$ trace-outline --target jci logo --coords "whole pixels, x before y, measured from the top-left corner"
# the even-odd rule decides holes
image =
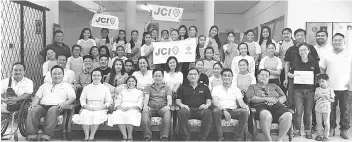
[[[172,14],[176,17],[178,17],[180,13],[180,10],[178,9],[173,9],[175,10],[164,8],[159,8],[157,9],[159,10],[155,11],[154,12],[155,15],[170,16]]]
[[[113,25],[115,23],[115,19],[114,18],[110,18],[100,17],[95,21],[97,22],[109,24],[109,22]]]
[[[179,50],[180,49],[176,46],[175,45],[172,49],[170,48],[160,48],[159,47],[158,52],[155,53],[156,57],[158,55],[171,55],[171,51],[175,54],[173,55],[177,55],[177,54]]]

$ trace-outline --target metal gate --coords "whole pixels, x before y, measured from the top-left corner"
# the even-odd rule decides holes
[[[23,62],[26,67],[26,72],[25,76],[31,79],[34,83],[35,91],[42,83],[42,64],[39,63],[36,57],[41,50],[46,45],[45,41],[46,35],[46,28],[45,13],[48,9],[26,1],[18,1],[0,0],[1,9],[1,13],[2,23],[0,30],[1,30],[1,79],[9,77],[11,73],[12,64],[16,62]]]

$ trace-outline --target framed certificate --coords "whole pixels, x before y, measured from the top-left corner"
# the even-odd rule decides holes
[[[314,75],[313,71],[294,71],[294,84],[306,84],[313,85],[314,83]]]

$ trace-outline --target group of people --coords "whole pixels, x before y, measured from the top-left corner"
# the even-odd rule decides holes
[[[239,121],[235,131],[234,140],[242,141],[250,113],[249,106],[257,110],[254,115],[264,133],[266,140],[271,141],[270,130],[272,122],[279,123],[279,134],[276,140],[280,142],[293,124],[294,128],[294,136],[301,136],[301,121],[303,116],[305,134],[306,138],[312,139],[312,121],[319,131],[315,139],[319,141],[326,141],[331,136],[335,135],[336,121],[336,106],[340,106],[340,126],[342,138],[348,139],[347,132],[350,126],[350,111],[352,84],[352,64],[351,47],[345,47],[344,34],[336,33],[332,38],[332,45],[327,44],[328,34],[325,30],[316,32],[317,45],[313,46],[305,43],[306,31],[298,28],[293,34],[289,27],[282,30],[283,40],[277,42],[272,39],[271,30],[268,26],[262,27],[259,42],[254,41],[254,31],[250,30],[245,32],[246,42],[235,43],[235,35],[232,31],[227,34],[227,43],[221,46],[218,34],[219,30],[217,26],[212,26],[207,37],[203,35],[197,36],[198,29],[194,26],[187,28],[184,24],[179,29],[167,30],[163,30],[159,38],[157,29],[144,32],[142,42],[138,40],[139,34],[137,30],[131,31],[131,39],[127,43],[125,30],[119,30],[117,38],[109,38],[109,29],[101,29],[101,39],[93,37],[90,28],[84,28],[77,43],[70,49],[63,41],[63,31],[54,31],[54,43],[47,46],[39,53],[38,58],[43,64],[44,83],[37,91],[28,112],[27,125],[28,140],[48,140],[52,137],[54,128],[57,123],[57,117],[67,105],[79,101],[80,106],[76,110],[77,115],[72,118],[74,123],[82,125],[85,136],[84,140],[93,140],[100,124],[107,122],[108,126],[118,125],[123,141],[133,141],[132,131],[135,126],[143,128],[144,141],[150,141],[152,137],[151,126],[151,117],[162,117],[161,125],[160,140],[164,141],[168,140],[171,122],[172,105],[178,105],[177,116],[180,138],[186,141],[190,140],[190,129],[188,123],[189,119],[201,119],[201,127],[198,139],[202,141],[206,140],[210,130],[213,126],[218,140],[223,140],[221,120],[229,121],[234,118]],[[176,57],[170,56],[164,64],[153,64],[153,42],[166,42],[192,39],[196,39],[197,43],[195,63],[185,62],[179,63]],[[10,99],[2,98],[2,106],[11,103],[19,101],[29,96],[33,91],[33,83],[30,79],[23,77],[26,67],[21,63],[14,63],[13,68],[13,75],[9,78],[2,81],[2,95],[6,93],[6,88],[13,88],[18,96]],[[38,127],[41,117],[45,117],[44,133],[38,137]],[[298,72],[304,72],[310,75],[303,83],[298,81]],[[2,107],[2,112],[7,111],[6,107]],[[291,110],[295,111],[293,116]]]

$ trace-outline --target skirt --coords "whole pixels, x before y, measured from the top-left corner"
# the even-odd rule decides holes
[[[107,121],[108,116],[107,114],[107,110],[93,111],[88,110],[86,109],[82,109],[80,113],[81,114],[75,115],[73,116],[72,120],[75,124],[90,125],[102,124],[103,123],[106,121]]]
[[[120,124],[130,124],[134,126],[140,126],[141,120],[141,113],[137,110],[130,110],[125,112],[120,110],[117,110],[108,116],[108,123],[107,125],[112,127],[113,125]]]

